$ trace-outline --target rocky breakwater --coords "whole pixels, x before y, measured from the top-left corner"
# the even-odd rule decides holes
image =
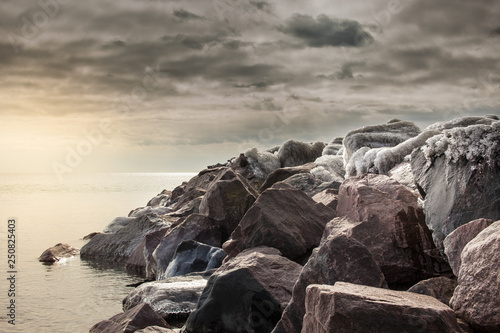
[[[124,312],[93,327],[91,332],[160,332],[174,331],[187,333],[220,332],[276,333],[379,332],[500,332],[498,316],[500,285],[499,239],[500,201],[500,123],[497,116],[459,118],[420,129],[413,123],[394,119],[385,124],[358,128],[327,143],[307,143],[290,140],[280,146],[262,151],[253,148],[226,163],[204,170],[192,179],[171,191],[164,191],[142,208],[114,221],[100,234],[95,235],[81,250],[82,259],[117,262],[153,281],[138,286],[124,301]]]

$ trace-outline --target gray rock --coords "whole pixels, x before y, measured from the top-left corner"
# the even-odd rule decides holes
[[[408,289],[408,292],[412,292],[424,295],[432,296],[448,306],[450,301],[450,300],[457,285],[456,281],[449,278],[443,277],[437,277],[418,282],[417,284]]]
[[[223,247],[229,258],[234,257],[243,250],[261,246],[271,246],[280,250],[284,256],[292,260],[298,260],[318,245],[326,223],[334,217],[335,212],[322,204],[317,203],[301,191],[294,189],[279,189],[271,188],[262,193],[254,204],[245,215],[231,236],[231,240],[224,243]]]
[[[88,333],[132,333],[149,326],[157,326],[165,328],[169,327],[167,323],[159,316],[154,311],[148,303],[141,303],[123,313],[118,314],[107,320],[102,321],[93,326]]]
[[[497,221],[482,231],[472,240],[466,245],[462,252],[461,257],[462,262],[459,273],[458,280],[458,285],[450,302],[451,306],[460,317],[471,323],[473,328],[478,332],[484,332],[491,333],[500,331],[500,299],[499,295],[500,285],[500,221]]]
[[[279,250],[267,248],[256,248],[243,252],[223,265],[211,276],[195,310],[189,317],[185,326],[185,333],[204,332],[223,332],[227,333],[248,332],[268,333],[273,329],[280,317],[283,309],[290,299],[293,286],[301,270],[301,266],[279,255]]]
[[[412,169],[418,188],[425,200],[425,209],[426,221],[433,235],[434,243],[443,252],[443,240],[454,230],[464,224],[479,218],[500,219],[500,159],[500,122],[496,121],[491,125],[473,125],[445,130],[443,134],[435,136],[427,141],[426,145],[413,151],[411,159]]]
[[[143,329],[137,331],[134,333],[175,333],[180,331],[178,330],[164,328],[157,326],[150,326]]]
[[[306,164],[294,167],[289,167],[281,168],[277,169],[270,173],[261,187],[259,192],[262,192],[271,187],[276,183],[284,180],[294,175],[303,173],[307,173],[317,166],[313,163],[308,163]]]
[[[459,227],[449,234],[443,241],[444,251],[446,256],[455,276],[458,276],[461,263],[461,255],[463,248],[483,230],[494,222],[492,219],[477,219]]]
[[[293,140],[288,140],[279,148],[278,153],[278,157],[282,167],[292,167],[302,165],[308,163],[313,162],[322,155],[322,152],[326,144],[322,142],[308,143],[300,142]]]
[[[360,332],[367,333],[391,333],[414,332],[439,333],[452,333],[463,332],[459,326],[452,309],[432,297],[401,291],[395,291],[341,282],[337,282],[334,286],[324,285],[312,285],[307,288],[306,305],[306,311],[302,333],[325,333],[329,332],[344,333]]]
[[[159,281],[143,283],[132,291],[123,301],[123,309],[126,311],[140,304],[146,303],[150,305],[155,312],[161,317],[168,322],[176,322],[183,319],[185,320],[194,309],[203,291],[207,284],[207,279],[197,276],[190,276],[188,277],[175,277]]]
[[[42,253],[38,259],[41,262],[48,263],[52,263],[59,262],[66,258],[71,258],[80,253],[80,250],[71,246],[68,244],[59,243],[54,246],[46,250]]]
[[[337,216],[344,217],[333,220],[331,224],[364,244],[372,254],[385,276],[387,283],[391,286],[401,285],[407,288],[420,280],[435,276],[440,272],[449,270],[444,258],[440,257],[432,240],[432,236],[425,222],[425,217],[418,201],[418,194],[407,187],[384,175],[368,174],[364,176],[350,178],[343,183],[339,191],[339,200],[337,208]]]
[[[343,145],[343,138],[341,137],[337,137],[333,139],[325,146],[325,147],[322,152],[322,155],[337,155],[338,152],[342,149]]]
[[[123,228],[136,219],[136,217],[117,217],[112,221],[104,228],[103,232],[106,233],[114,233]]]
[[[317,178],[310,173],[302,173],[291,176],[283,181],[278,182],[273,185],[272,188],[278,188],[282,185],[285,185],[285,188],[290,186],[304,192],[306,194],[311,197],[327,189],[334,189],[338,190],[340,186],[341,182],[331,181],[333,182],[325,182]]]
[[[284,312],[280,321],[272,333],[297,333],[301,332],[302,326],[302,320],[306,312],[305,309],[306,289],[308,285],[315,284],[328,284],[332,285],[339,281],[349,282],[379,287],[386,286],[384,276],[375,262],[367,248],[359,242],[342,234],[324,235],[326,237],[320,246],[315,250],[302,270],[293,290],[293,295],[291,300]]]
[[[388,172],[388,176],[401,184],[409,187],[413,189],[416,189],[415,178],[414,180],[410,162],[404,162],[402,163],[397,165]]]
[[[185,275],[194,272],[201,272],[217,268],[221,266],[226,254],[221,248],[211,246],[194,241],[183,241],[178,247],[172,260],[167,267],[165,275],[167,278],[177,276]]]

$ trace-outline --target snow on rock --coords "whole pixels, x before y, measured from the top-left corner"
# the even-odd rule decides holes
[[[323,150],[325,147],[325,143],[321,142],[309,143],[301,142],[293,140],[288,140],[279,148],[278,153],[278,157],[282,167],[290,167],[302,165],[307,163],[312,162],[317,158],[322,155]]]
[[[337,155],[342,148],[343,144],[343,138],[341,137],[337,137],[333,139],[332,139],[323,150],[322,153],[322,155]]]
[[[479,124],[487,125],[491,125],[495,122],[499,120],[498,115],[487,115],[482,117],[467,117],[457,118],[452,120],[435,123],[427,127],[426,130],[435,130],[442,131],[446,129],[450,129],[460,127],[467,127],[471,125],[481,125]]]
[[[311,173],[317,178],[325,182],[335,181],[338,182],[344,182],[345,169],[343,164],[343,160],[342,156],[330,155],[323,155],[315,160],[316,167],[311,170]]]
[[[244,153],[250,165],[250,169],[257,178],[266,179],[269,174],[273,171],[281,167],[280,161],[276,153],[272,153],[265,151],[260,153],[257,148],[253,148]]]

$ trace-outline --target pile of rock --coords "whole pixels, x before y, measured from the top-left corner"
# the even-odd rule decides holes
[[[81,250],[82,259],[120,262],[129,270],[155,281],[142,284],[124,300],[124,312],[93,327],[91,332],[272,332],[276,333],[377,332],[500,332],[500,220],[500,196],[500,122],[496,116],[465,118],[433,125],[421,131],[414,123],[392,120],[385,124],[356,129],[328,143],[304,143],[291,140],[267,151],[252,149],[227,163],[203,171],[171,192],[165,191],[150,201],[147,207],[134,210],[126,217],[116,219],[101,233],[96,234]]]

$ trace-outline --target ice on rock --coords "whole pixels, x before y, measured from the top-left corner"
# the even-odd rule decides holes
[[[342,156],[330,155],[323,155],[315,160],[314,162],[317,166],[311,170],[311,173],[317,178],[323,181],[328,182],[333,181],[340,182],[344,182],[345,169],[343,164],[343,160]]]
[[[443,131],[449,129],[460,127],[467,127],[471,125],[491,125],[495,122],[499,120],[498,115],[488,115],[481,117],[467,117],[457,118],[450,121],[446,121],[435,123],[427,127],[426,130],[434,130]]]
[[[278,153],[278,157],[282,167],[292,167],[302,165],[307,163],[312,162],[317,158],[322,155],[322,152],[325,147],[325,142],[319,142],[309,143],[292,140],[288,140],[279,148]]]
[[[332,139],[323,150],[322,153],[322,155],[338,155],[339,152],[342,148],[343,142],[343,138],[341,137],[337,137],[333,139]]]
[[[260,153],[257,148],[253,148],[244,153],[250,165],[250,169],[257,178],[264,179],[273,171],[281,167],[281,165],[277,155],[277,153],[272,153],[265,151]]]

